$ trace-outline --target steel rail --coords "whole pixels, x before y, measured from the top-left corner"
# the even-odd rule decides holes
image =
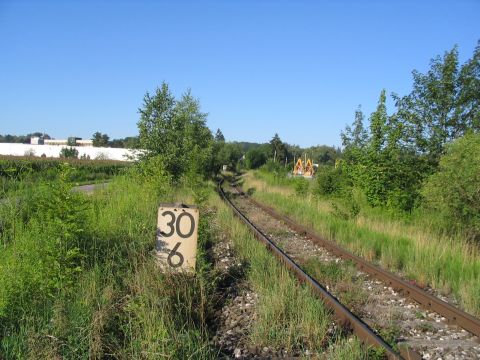
[[[218,183],[218,191],[223,200],[228,204],[238,218],[244,222],[258,240],[262,242],[285,266],[293,272],[300,282],[304,283],[310,286],[314,291],[323,301],[326,306],[332,310],[341,326],[351,329],[356,336],[363,342],[374,347],[383,349],[388,359],[398,359],[417,360],[422,358],[419,354],[405,346],[399,345],[401,355],[396,352],[378,335],[365,323],[342,304],[338,300],[336,297],[309,275],[285,253],[277,246],[238,209],[228,197],[225,193],[222,187],[223,180]]]
[[[251,202],[276,219],[282,221],[296,231],[304,235],[320,246],[326,249],[335,255],[341,258],[350,260],[355,263],[358,269],[367,273],[390,286],[404,295],[414,300],[420,304],[426,309],[431,310],[445,317],[448,323],[456,325],[479,337],[480,337],[480,319],[473,316],[430,294],[416,286],[385,270],[344,249],[333,242],[325,239],[314,233],[312,229],[299,224],[285,215],[279,213],[272,208],[255,200],[244,193],[239,192]]]

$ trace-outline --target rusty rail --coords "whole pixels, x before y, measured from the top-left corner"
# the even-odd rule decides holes
[[[263,243],[286,267],[290,269],[301,282],[310,286],[314,291],[323,301],[327,307],[331,309],[341,325],[352,330],[355,335],[363,342],[371,346],[383,349],[388,359],[399,359],[416,360],[421,359],[420,355],[414,351],[404,346],[399,345],[401,355],[397,353],[378,335],[365,323],[352,313],[318,282],[310,276],[285,253],[278,247],[259,229],[240,211],[226,195],[222,187],[223,179],[218,185],[218,192],[223,199],[232,209],[237,217],[245,223],[253,233],[255,237]]]
[[[480,337],[480,319],[477,318],[455,307],[398,277],[392,273],[372,264],[360,257],[355,255],[339,246],[333,242],[325,239],[314,233],[310,228],[300,225],[288,217],[277,212],[272,208],[261,203],[241,192],[247,199],[267,213],[278,220],[282,221],[296,231],[303,234],[321,247],[323,247],[335,255],[341,258],[350,260],[355,263],[358,269],[367,273],[390,286],[404,295],[414,300],[420,304],[426,309],[431,310],[441,315],[446,318],[448,323],[456,325],[477,336]]]

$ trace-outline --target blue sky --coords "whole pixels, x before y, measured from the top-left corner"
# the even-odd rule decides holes
[[[44,131],[58,138],[73,135],[89,138],[94,131],[105,132],[114,138],[137,135],[138,108],[146,91],[152,92],[162,81],[167,81],[177,96],[190,87],[194,96],[199,98],[204,111],[209,113],[208,124],[211,129],[221,128],[227,140],[268,141],[276,131],[285,142],[307,146],[319,144],[340,145],[339,132],[351,121],[358,104],[368,114],[374,109],[382,88],[402,95],[411,91],[411,70],[426,71],[431,58],[458,44],[462,62],[471,56],[480,35],[480,1],[227,1],[36,1],[32,2],[0,0],[0,134]]]

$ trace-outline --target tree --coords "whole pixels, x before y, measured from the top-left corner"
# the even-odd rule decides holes
[[[348,126],[346,127],[345,131],[341,132],[342,145],[347,149],[353,147],[358,148],[362,148],[365,146],[368,139],[368,133],[364,127],[364,115],[361,109],[360,104],[355,112],[355,119],[352,125],[352,127]]]
[[[251,148],[245,155],[245,164],[248,169],[254,169],[258,168],[266,163],[267,161],[270,150],[270,145],[266,144],[257,147]]]
[[[480,112],[479,108],[480,96],[480,46],[477,45],[473,57],[459,68],[458,51],[456,46],[442,56],[431,60],[430,68],[426,74],[422,74],[417,71],[413,71],[414,82],[412,91],[409,95],[402,97],[394,96],[398,110],[397,115],[407,126],[408,136],[406,140],[414,145],[415,151],[427,157],[430,165],[430,172],[434,171],[443,152],[445,144],[449,143],[453,140],[466,134],[469,130],[480,131]]]
[[[220,142],[225,142],[225,138],[223,134],[220,129],[217,129],[215,136],[215,141]]]
[[[303,154],[307,154],[307,157],[312,159],[313,162],[324,165],[334,165],[337,158],[341,157],[341,151],[338,151],[335,147],[331,146],[323,145],[313,146],[299,151],[295,151],[295,158],[301,157]],[[294,156],[291,153],[290,156]]]
[[[271,150],[271,155],[274,160],[274,161],[283,162],[286,157],[288,156],[287,149],[285,145],[281,140],[278,134],[276,132],[274,136],[271,140],[269,144],[270,144]]]
[[[139,109],[140,118],[138,122],[140,145],[146,152],[142,155],[147,158],[157,156],[161,158],[166,169],[175,179],[184,174],[197,172],[206,175],[210,170],[212,151],[213,137],[206,124],[207,114],[201,112],[199,102],[188,91],[177,101],[171,93],[167,84],[165,82],[157,89],[152,97],[148,92],[144,98],[143,107]]]
[[[97,131],[97,132],[94,133],[92,137],[93,146],[98,147],[104,147],[108,146],[109,141],[109,137],[107,134],[103,134]]]
[[[342,135],[343,142],[345,146],[344,155],[345,163],[344,167],[350,182],[355,186],[362,189],[366,196],[369,203],[374,206],[384,206],[406,210],[412,210],[418,195],[421,179],[418,172],[421,168],[418,163],[415,153],[403,143],[405,127],[396,115],[388,116],[386,106],[386,93],[383,89],[380,94],[376,111],[372,113],[369,120],[370,124],[369,131],[365,130],[363,126],[363,115],[359,108],[355,114],[355,120],[352,127],[348,127]],[[333,171],[330,176],[337,175]]]

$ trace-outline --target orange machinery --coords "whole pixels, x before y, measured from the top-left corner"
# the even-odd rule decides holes
[[[293,175],[298,176],[303,176],[304,172],[303,166],[303,162],[302,162],[301,158],[299,158],[296,163],[294,167],[293,174]]]

